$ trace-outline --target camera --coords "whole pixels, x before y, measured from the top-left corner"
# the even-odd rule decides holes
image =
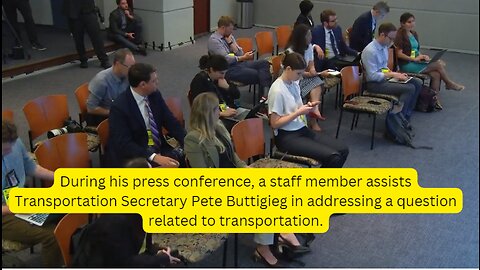
[[[69,133],[74,133],[83,132],[83,128],[82,127],[79,123],[74,120],[69,118],[70,119],[65,120],[64,125],[64,127],[56,129],[51,130],[47,132],[47,137],[48,139],[61,135]]]

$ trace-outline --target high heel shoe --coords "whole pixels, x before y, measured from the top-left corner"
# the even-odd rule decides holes
[[[308,115],[308,116],[312,118],[317,119],[324,121],[326,120],[326,117],[324,117],[320,115],[318,115],[313,112],[309,112]]]
[[[286,239],[280,235],[278,236],[279,240],[279,243],[284,245],[291,249],[294,254],[298,255],[308,253],[312,250],[309,247],[300,245],[294,245],[291,243]]]
[[[305,244],[303,244],[307,247],[309,247],[311,243],[315,240],[315,235],[312,233],[306,233],[305,236]]]
[[[279,262],[278,258],[276,262],[277,263],[272,264],[266,260],[258,250],[259,249],[255,249],[255,251],[253,255],[253,259],[255,262],[259,262],[259,261],[266,265],[266,266],[271,267],[285,267]]]
[[[446,89],[449,90],[461,91],[465,89],[465,86],[455,83],[451,84],[453,85],[448,85],[447,84]]]

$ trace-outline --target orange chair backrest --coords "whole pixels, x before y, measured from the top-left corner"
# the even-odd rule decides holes
[[[69,116],[67,97],[66,95],[51,95],[49,96],[45,96],[39,97],[28,102],[23,108],[24,113],[28,122],[31,134],[32,140],[50,130],[63,127],[65,121]]]
[[[106,146],[108,142],[109,132],[109,124],[108,119],[104,119],[97,127],[97,130],[100,142],[100,145],[102,153],[105,153],[105,146]]]
[[[253,50],[253,42],[251,38],[237,38],[236,40],[237,44],[241,47],[244,53],[247,52],[248,52]]]
[[[352,95],[360,94],[361,86],[361,81],[359,71],[359,67],[357,66],[348,66],[343,68],[342,67],[341,74],[342,84],[342,88],[344,96],[344,100],[346,100]]]
[[[278,49],[283,48],[281,49],[286,49],[292,30],[291,26],[289,25],[280,25],[282,26],[278,26],[275,30],[276,34],[277,42]]]
[[[181,99],[178,97],[169,97],[165,99],[166,104],[176,119],[182,126],[183,127],[185,127],[185,122],[183,113],[182,108]]]
[[[49,170],[54,171],[59,168],[87,168],[91,167],[90,158],[87,141],[87,133],[68,133],[43,141],[34,152],[39,165]],[[52,181],[42,181],[42,187],[46,187],[51,186]]]
[[[274,56],[271,61],[273,73],[272,75],[272,79],[274,80],[280,76],[281,67],[282,61],[283,63],[284,55],[282,54],[280,55]]]
[[[241,121],[234,125],[231,131],[232,140],[235,147],[235,151],[241,160],[246,160],[254,156],[261,155],[265,155],[264,131],[263,126],[263,120],[260,118],[249,118]]]
[[[344,39],[348,47],[350,44],[350,37],[353,27],[351,26],[347,28],[344,35]]]
[[[272,32],[266,31],[261,31],[263,32],[258,32],[255,34],[255,38],[257,46],[257,56],[259,56],[269,53],[267,54],[273,55],[274,49]]]
[[[88,82],[81,85],[74,91],[76,98],[81,114],[85,116],[87,112],[87,101],[89,94],[88,86]]]
[[[66,267],[71,266],[71,238],[77,229],[85,225],[89,222],[88,214],[66,214],[60,221],[57,225],[54,231],[54,234],[61,251],[64,261]]]
[[[7,120],[11,122],[13,122],[14,114],[13,116],[13,111],[9,109],[6,109],[2,111],[2,120]]]

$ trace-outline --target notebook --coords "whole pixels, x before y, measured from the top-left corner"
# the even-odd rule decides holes
[[[418,72],[418,73],[422,73],[430,64],[435,62],[439,60],[447,50],[445,49],[442,50],[436,53],[433,57],[433,58],[429,59],[431,60],[425,63],[428,63],[425,67]]]
[[[403,81],[404,80],[399,80],[395,78],[391,78],[387,81],[394,83],[408,83],[412,78],[413,77],[408,77],[407,79]]]
[[[49,224],[58,222],[64,215],[62,214],[16,214],[15,217],[27,221],[27,222],[38,226],[42,226],[45,224]]]

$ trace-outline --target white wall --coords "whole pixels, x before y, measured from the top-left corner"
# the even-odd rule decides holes
[[[210,31],[214,31],[217,27],[217,23],[219,18],[224,15],[232,17],[235,22],[236,18],[236,1],[234,0],[210,0]]]
[[[479,0],[388,0],[390,12],[383,21],[389,21],[398,26],[400,15],[404,12],[409,11],[415,15],[417,24],[416,29],[419,33],[422,47],[428,47],[445,48],[456,51],[479,54]],[[285,24],[292,25],[299,13],[298,5],[301,0],[254,0],[254,21],[257,26],[275,26]],[[336,11],[340,26],[344,29],[352,25],[354,20],[362,13],[370,9],[377,0],[312,0],[314,7],[312,13],[316,26],[320,23],[319,15],[322,10],[329,8]]]

